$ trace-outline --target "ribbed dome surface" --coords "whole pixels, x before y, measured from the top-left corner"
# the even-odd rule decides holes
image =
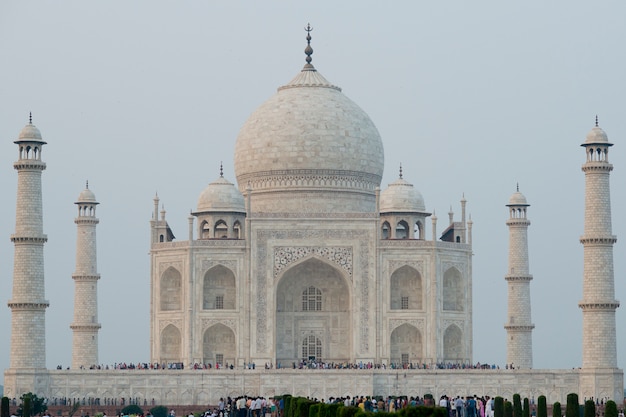
[[[508,205],[510,206],[513,205],[521,205],[526,206],[530,205],[527,202],[526,198],[521,192],[517,191],[510,197]]]
[[[373,122],[364,111],[316,71],[305,67],[290,83],[278,89],[277,93],[253,112],[241,129],[235,147],[235,170],[239,187],[243,193],[249,185],[253,196],[258,192],[266,193],[253,208],[263,211],[300,210],[308,208],[322,210],[322,199],[331,197],[323,191],[334,192],[332,199],[341,198],[341,191],[351,191],[361,195],[361,203],[357,202],[358,198],[343,206],[346,211],[366,211],[372,209],[372,205],[363,200],[374,201],[374,188],[380,185],[384,166],[384,152],[381,138]],[[293,199],[293,191],[315,191],[318,197],[314,201],[310,198],[299,207]],[[282,207],[276,199],[286,198]]]
[[[232,212],[245,213],[245,206],[244,199],[242,195],[233,184],[221,176],[215,181],[209,184],[201,193],[198,200],[197,208],[197,212]]]
[[[425,212],[425,202],[420,192],[404,179],[400,178],[388,186],[385,190],[381,192],[380,199],[380,213],[397,212]]]

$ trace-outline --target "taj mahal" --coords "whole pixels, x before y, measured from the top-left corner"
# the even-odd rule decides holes
[[[623,372],[617,365],[614,276],[609,179],[612,166],[607,155],[612,144],[597,122],[582,142],[585,191],[583,298],[579,304],[583,314],[582,368],[533,370],[533,357],[528,238],[530,204],[518,188],[502,206],[509,212],[509,268],[501,272],[509,290],[506,323],[507,363],[515,364],[515,372],[503,369],[445,369],[447,365],[472,364],[472,224],[466,212],[467,201],[461,195],[458,216],[451,211],[444,220],[427,210],[424,198],[398,168],[398,179],[381,189],[384,166],[384,143],[371,118],[313,66],[310,27],[303,69],[251,114],[236,138],[234,157],[235,182],[221,174],[200,193],[185,231],[170,229],[159,197],[155,195],[150,222],[150,361],[160,370],[89,369],[98,364],[98,295],[96,194],[87,186],[75,201],[77,237],[74,304],[72,364],[69,369],[46,369],[44,269],[43,254],[45,243],[41,178],[46,165],[42,157],[45,140],[31,119],[17,137],[18,158],[14,165],[18,180],[14,242],[13,292],[8,304],[12,316],[10,367],[4,371],[5,396],[16,397],[30,391],[44,397],[95,398],[132,397],[164,404],[207,404],[225,396],[290,394],[317,397],[345,395],[452,394],[474,392],[511,397],[515,393],[562,402],[570,391],[585,397],[623,399]],[[293,365],[301,362],[335,364],[329,369],[298,369]],[[364,369],[347,369],[341,364],[375,364]]]

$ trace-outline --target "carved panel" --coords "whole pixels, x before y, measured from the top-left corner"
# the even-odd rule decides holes
[[[283,247],[279,246],[274,248],[274,277],[277,278],[281,272],[287,269],[289,265],[301,259],[313,256],[325,259],[335,264],[348,274],[351,280],[353,271],[352,260],[353,256],[351,247],[328,247],[324,246],[320,247]]]
[[[391,319],[389,322],[389,332],[392,333],[395,329],[403,324],[409,324],[415,327],[423,334],[424,332],[425,324],[423,319]]]
[[[159,323],[159,333],[161,333],[165,327],[166,327],[171,324],[175,326],[180,332],[182,328],[182,319],[167,319],[165,320],[160,320]]]
[[[236,326],[237,321],[234,319],[212,319],[206,318],[202,320],[202,333],[206,332],[207,329],[216,324],[222,324],[232,330],[236,335],[237,331]]]
[[[169,268],[169,267],[173,267],[174,268],[178,271],[182,273],[183,265],[182,261],[176,261],[172,262],[164,262],[159,264],[159,277],[162,276],[163,272]]]
[[[221,265],[229,269],[235,273],[236,273],[237,263],[237,261],[233,260],[220,260],[204,259],[206,260],[202,260],[202,271],[204,272],[217,265]]]

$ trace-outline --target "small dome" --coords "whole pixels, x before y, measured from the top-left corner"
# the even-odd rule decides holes
[[[506,206],[511,206],[515,205],[520,206],[530,206],[527,202],[526,198],[521,192],[517,191],[510,197],[508,205]]]
[[[93,203],[98,204],[96,200],[95,194],[90,190],[87,188],[81,192],[77,200],[77,204],[80,203]]]
[[[608,137],[606,133],[600,127],[596,125],[591,130],[587,135],[586,139],[584,144],[608,144]]]
[[[424,200],[420,192],[414,188],[415,187],[404,179],[400,178],[389,185],[380,195],[380,213],[391,212],[425,212],[425,205]]]
[[[16,143],[27,141],[28,142],[40,142],[45,144],[44,140],[43,142],[41,133],[37,127],[31,123],[28,123],[20,132],[18,138],[15,142]]]
[[[197,212],[234,212],[245,213],[245,205],[243,196],[237,188],[222,176],[215,181],[209,184],[202,192],[199,197],[197,207]]]

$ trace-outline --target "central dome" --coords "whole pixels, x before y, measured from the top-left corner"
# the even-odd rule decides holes
[[[369,116],[357,105],[343,94],[340,88],[329,83],[310,63],[310,53],[309,59],[302,71],[288,84],[279,88],[276,94],[254,111],[240,130],[235,147],[235,172],[240,191],[245,194],[251,190],[251,210],[259,212],[308,212],[312,211],[361,212],[375,210],[375,188],[380,186],[384,165],[384,150],[379,133]]]

